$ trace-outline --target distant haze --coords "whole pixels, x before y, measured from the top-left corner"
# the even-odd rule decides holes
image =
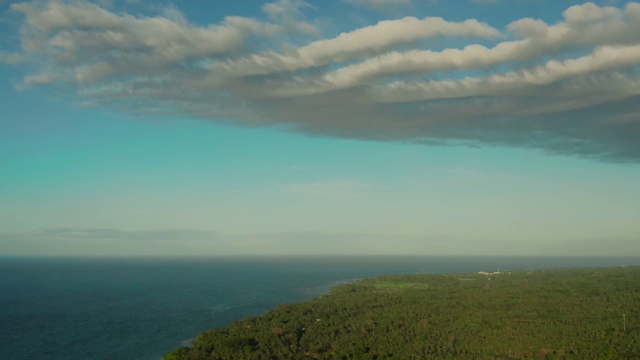
[[[517,241],[499,241],[487,239],[461,239],[442,236],[421,236],[324,233],[250,234],[223,235],[211,232],[174,230],[146,232],[125,232],[105,229],[97,230],[60,229],[56,230],[23,234],[0,234],[0,240],[4,247],[4,255],[25,256],[96,256],[194,256],[291,255],[410,255],[515,256],[632,256],[640,252],[640,243],[634,238],[582,239],[563,239],[522,243]]]

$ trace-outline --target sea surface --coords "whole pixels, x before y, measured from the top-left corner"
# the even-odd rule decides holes
[[[158,360],[174,348],[185,345],[200,332],[209,328],[223,326],[244,317],[262,314],[280,304],[307,300],[327,293],[332,286],[362,278],[385,274],[466,272],[567,267],[600,267],[640,265],[640,258],[528,257],[253,257],[249,258],[0,258],[0,360],[45,359],[131,359]]]

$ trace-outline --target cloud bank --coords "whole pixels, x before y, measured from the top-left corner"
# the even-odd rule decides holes
[[[10,12],[19,18],[20,49],[0,52],[0,62],[26,64],[34,71],[25,77],[20,87],[46,86],[81,98],[86,105],[114,107],[135,115],[152,114],[197,118],[246,126],[277,126],[306,134],[355,139],[435,144],[499,145],[540,149],[548,153],[587,157],[607,161],[640,161],[640,3],[630,2],[621,7],[599,6],[590,2],[565,9],[561,21],[551,24],[532,18],[515,19],[502,30],[475,19],[452,21],[436,17],[402,17],[344,31],[336,36],[323,37],[319,22],[304,16],[313,7],[302,1],[282,0],[263,6],[264,18],[228,16],[218,23],[205,25],[192,23],[174,7],[150,16],[111,10],[83,0],[53,0],[11,4]]]

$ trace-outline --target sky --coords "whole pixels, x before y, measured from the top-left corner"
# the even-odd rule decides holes
[[[184,0],[177,2],[136,0],[0,1],[0,256],[229,255],[479,255],[640,256],[640,3],[631,1],[461,0],[384,0],[276,1]]]

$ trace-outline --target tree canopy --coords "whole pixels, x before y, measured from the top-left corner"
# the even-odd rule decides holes
[[[302,303],[283,305],[261,316],[240,320],[226,327],[209,330],[200,334],[191,348],[182,347],[166,355],[165,360],[286,359],[514,359],[533,358],[558,359],[640,359],[640,267],[602,269],[566,269],[463,274],[392,275],[362,280],[333,288],[330,294]]]

